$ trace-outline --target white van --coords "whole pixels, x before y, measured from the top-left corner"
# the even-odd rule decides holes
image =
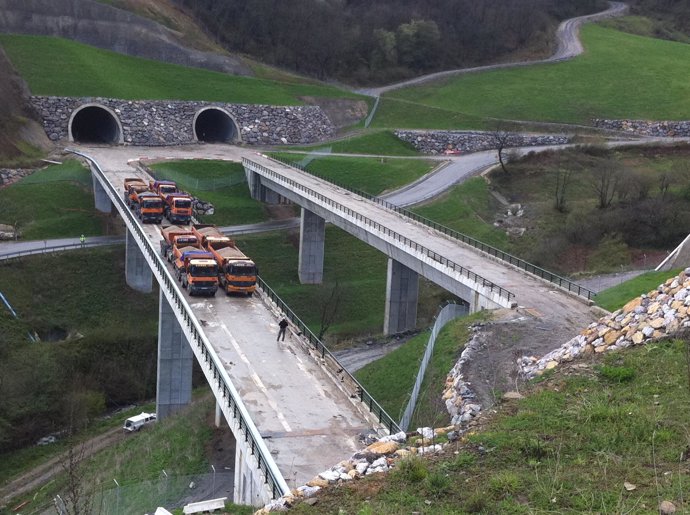
[[[146,424],[152,422],[156,420],[156,413],[151,414],[144,412],[140,414],[126,419],[125,423],[123,427],[124,431],[128,432],[132,432],[137,431]]]

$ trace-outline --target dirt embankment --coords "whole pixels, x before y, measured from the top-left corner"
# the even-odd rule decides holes
[[[26,153],[36,149],[47,150],[51,145],[39,121],[39,117],[33,110],[29,102],[29,92],[26,85],[13,68],[4,51],[0,47],[0,167],[4,163],[21,159]]]

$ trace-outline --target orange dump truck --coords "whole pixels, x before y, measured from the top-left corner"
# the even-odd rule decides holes
[[[162,221],[163,213],[163,204],[159,196],[151,192],[147,191],[142,193],[134,192],[134,199],[133,210],[142,222],[148,222],[159,223]]]
[[[133,207],[134,197],[135,193],[141,193],[146,191],[149,189],[146,183],[143,179],[139,178],[124,178],[124,200],[128,207]]]
[[[199,240],[193,232],[187,228],[171,225],[161,229],[162,240],[160,243],[161,256],[167,259],[169,262],[173,262],[173,248],[176,247],[180,248],[187,247],[199,248],[200,244]]]
[[[258,270],[254,262],[248,257],[235,245],[234,241],[226,236],[214,226],[208,225],[194,225],[192,229],[205,250],[209,251],[213,256],[218,266],[219,280],[220,286],[227,294],[236,293],[253,294],[256,288],[256,278]]]
[[[172,194],[180,192],[179,191],[175,182],[174,181],[160,180],[155,180],[149,181],[149,190],[157,194],[164,200],[167,195]]]
[[[218,266],[211,253],[191,246],[181,247],[173,246],[174,266],[178,279],[181,283],[183,288],[188,289],[190,295],[202,294],[214,296],[218,288]]]
[[[190,195],[183,193],[176,193],[165,196],[165,200],[164,210],[166,218],[172,223],[188,224],[191,222],[192,210],[192,199]]]

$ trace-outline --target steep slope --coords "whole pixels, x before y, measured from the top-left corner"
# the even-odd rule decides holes
[[[19,77],[7,58],[4,52],[0,47],[0,166],[12,164],[33,157],[50,148],[50,144],[35,114],[28,103],[28,90],[25,84]]]
[[[0,32],[56,36],[72,39],[97,47],[135,56],[240,75],[251,75],[251,71],[239,59],[206,51],[189,49],[178,33],[155,22],[132,13],[92,0],[0,0]]]

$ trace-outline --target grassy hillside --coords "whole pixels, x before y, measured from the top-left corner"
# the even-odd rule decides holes
[[[617,513],[656,514],[661,500],[673,501],[679,514],[687,509],[690,487],[687,444],[687,422],[690,412],[686,356],[688,341],[662,342],[577,362],[577,366],[553,373],[522,391],[526,399],[501,403],[497,413],[449,448],[442,457],[424,461],[416,460],[408,462],[387,475],[376,474],[320,493],[315,507],[300,503],[294,514],[316,513],[403,514],[414,512],[429,514],[509,513],[514,514],[580,513]]]
[[[353,94],[328,86],[309,84],[283,83],[237,76],[132,57],[92,47],[65,39],[40,36],[0,35],[0,42],[14,65],[29,85],[33,94],[64,96],[97,96],[127,99],[169,99],[218,101],[238,103],[289,105],[303,104],[298,96],[305,95],[316,97],[358,97]]]
[[[690,84],[687,80],[687,64],[690,60],[690,45],[637,36],[588,24],[581,30],[586,53],[568,62],[472,74],[429,85],[398,90],[386,95],[374,122],[376,127],[447,127],[443,111],[457,114],[457,127],[467,125],[464,118],[485,117],[507,119],[586,123],[593,117],[616,118],[640,118],[681,120],[690,118]],[[426,114],[421,116],[407,103],[400,100],[425,105]],[[436,117],[429,109],[442,109]],[[425,111],[421,106],[416,111]]]

